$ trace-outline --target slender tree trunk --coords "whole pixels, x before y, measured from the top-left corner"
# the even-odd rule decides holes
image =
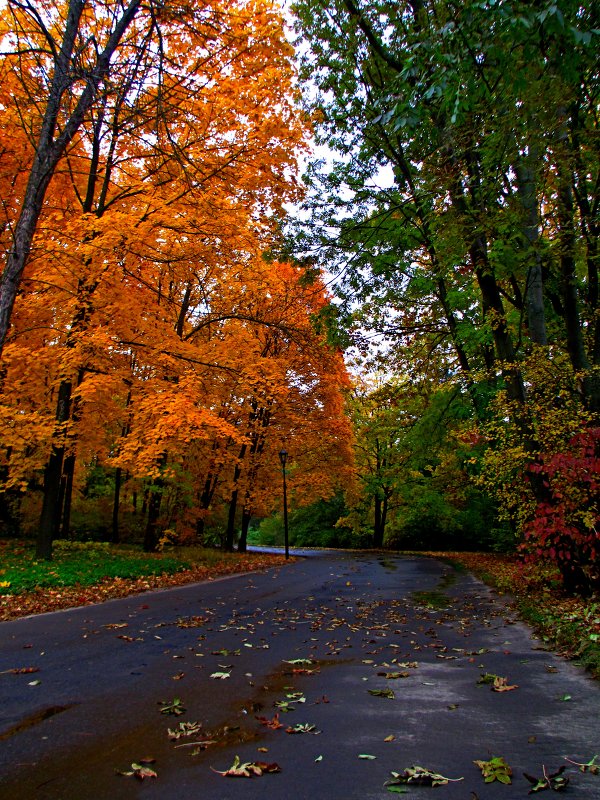
[[[232,492],[229,503],[228,515],[228,519],[225,540],[225,549],[229,552],[233,552],[234,548],[235,534],[235,524],[237,508],[238,494],[237,487]],[[239,472],[236,466],[237,476],[239,478]],[[236,478],[234,474],[234,481]]]
[[[115,544],[119,543],[120,538],[119,529],[120,494],[121,493],[122,473],[122,467],[117,467],[115,471],[115,484],[113,502],[111,534],[110,541]]]
[[[209,472],[205,480],[203,488],[199,500],[199,514],[196,521],[196,538],[199,544],[205,545],[205,538],[206,519],[212,500],[215,491],[218,484],[218,473]]]
[[[52,543],[57,531],[57,523],[60,518],[60,493],[63,463],[65,454],[64,433],[60,429],[69,418],[70,410],[72,386],[69,381],[62,381],[59,388],[56,413],[56,420],[59,431],[44,471],[44,496],[36,547],[36,557],[51,561],[52,555]]]
[[[233,488],[229,504],[228,519],[225,541],[225,548],[228,552],[232,552],[234,548],[235,530],[235,525],[238,497],[238,483],[242,470],[242,462],[245,457],[247,448],[247,443],[241,445],[239,456],[234,469],[233,482]]]
[[[250,521],[251,521],[251,512],[245,507],[242,512],[241,527],[241,532],[237,549],[239,553],[247,553],[247,539]]]
[[[373,539],[373,546],[376,548],[380,548],[383,546],[384,532],[383,513],[382,515],[383,505],[383,500],[379,495],[375,495],[374,500],[374,516]]]
[[[145,501],[147,497],[147,521],[144,539],[143,548],[145,552],[155,552],[158,545],[159,536],[158,526],[164,483],[163,479],[159,475],[154,481],[154,488],[146,490],[145,497]],[[163,468],[167,463],[167,454],[163,453],[159,460],[159,468]]]
[[[162,488],[162,481],[157,478],[156,483],[159,491],[150,491],[148,505],[148,513],[143,546],[144,552],[155,552],[158,544],[158,524],[162,495],[160,488]]]
[[[547,340],[543,288],[542,263],[538,246],[539,240],[539,216],[534,171],[522,158],[515,166],[515,170],[517,178],[517,189],[523,211],[523,232],[530,251],[528,259],[530,265],[527,276],[526,293],[528,328],[529,337],[534,343],[546,346]]]
[[[65,458],[64,463],[62,483],[62,502],[59,502],[57,511],[59,512],[62,504],[62,516],[60,530],[62,538],[70,538],[71,534],[70,525],[71,512],[74,475],[76,459],[75,453],[71,453]]]

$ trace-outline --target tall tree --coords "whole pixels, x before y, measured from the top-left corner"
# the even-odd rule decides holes
[[[445,359],[447,373],[470,392],[478,421],[509,420],[516,450],[521,447],[521,479],[546,450],[537,401],[541,387],[531,383],[545,370],[550,375],[565,363],[556,354],[565,352],[574,380],[567,380],[581,424],[597,419],[600,408],[597,227],[594,215],[600,201],[597,107],[600,88],[596,54],[599,35],[592,2],[452,2],[448,0],[409,0],[405,3],[301,0],[295,4],[299,34],[304,40],[304,74],[318,143],[327,143],[334,153],[309,171],[309,185],[313,185],[312,220],[297,245],[316,258],[327,258],[340,277],[341,295],[347,301],[357,326],[387,340],[382,359],[390,369],[397,353],[404,362],[412,353],[420,371],[427,357]],[[539,501],[544,500],[544,482],[529,475]]]

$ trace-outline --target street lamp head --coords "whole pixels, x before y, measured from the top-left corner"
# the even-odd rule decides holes
[[[288,454],[286,450],[282,449],[279,453],[279,458],[283,468],[284,467],[285,467],[287,459]]]

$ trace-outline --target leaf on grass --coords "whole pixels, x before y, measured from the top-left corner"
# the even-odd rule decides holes
[[[439,786],[446,785],[451,782],[458,782],[464,780],[464,778],[452,779],[417,765],[405,769],[402,773],[392,772],[392,779],[388,780],[384,785],[391,791],[390,787],[398,785],[421,785],[434,787]]]
[[[389,689],[385,689],[381,690],[377,689],[368,689],[368,693],[374,696],[378,696],[383,697],[390,699],[395,699],[395,694],[393,690]]]
[[[277,763],[269,763],[260,761],[256,762],[246,762],[242,763],[236,754],[233,764],[228,770],[222,771],[216,770],[211,767],[212,771],[225,777],[242,777],[251,778],[257,776],[261,776],[268,773],[276,773],[282,771]]]
[[[544,775],[540,778],[535,777],[523,772],[524,777],[532,784],[532,788],[529,790],[528,795],[549,789],[556,791],[563,791],[567,786],[570,778],[561,776],[565,769],[563,764],[557,771],[551,774],[547,774],[545,767],[542,768]]]
[[[476,760],[472,763],[479,767],[486,783],[497,781],[504,784],[511,784],[512,769],[502,757],[494,757],[488,761]]]

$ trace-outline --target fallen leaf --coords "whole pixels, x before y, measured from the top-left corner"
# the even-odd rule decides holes
[[[211,767],[212,771],[226,777],[244,777],[249,778],[269,773],[276,773],[282,771],[277,763],[257,762],[246,762],[242,763],[236,754],[233,764],[228,770],[222,771],[216,770]]]
[[[565,767],[563,764],[557,771],[551,774],[547,774],[545,767],[542,767],[543,776],[540,779],[523,772],[524,777],[532,784],[532,788],[529,790],[528,795],[549,789],[556,791],[563,791],[567,786],[569,782],[569,777],[562,777]]]
[[[380,690],[378,689],[368,689],[368,693],[374,696],[378,696],[383,697],[390,699],[395,699],[395,694],[393,690],[389,689]]]
[[[410,672],[404,671],[402,672],[378,672],[377,675],[385,678],[389,680],[394,679],[407,678],[410,676]]]
[[[170,702],[164,700],[159,702],[159,705],[161,705],[160,713],[178,716],[184,714],[186,710],[184,706],[182,701],[178,698],[174,698],[174,700]]]
[[[512,769],[502,757],[495,757],[488,761],[476,760],[472,763],[479,767],[486,783],[491,783],[495,781],[505,784],[511,784]]]
[[[600,758],[598,755],[594,755],[590,761],[582,763],[577,762],[565,757],[566,761],[578,767],[580,771],[584,773],[589,772],[595,775],[600,774],[600,764],[596,764],[596,759]]]
[[[117,774],[124,776],[133,776],[140,780],[144,780],[146,778],[157,778],[158,776],[156,772],[145,765],[146,762],[140,761],[139,763],[135,762],[131,764],[131,769],[128,771],[122,771],[116,770]],[[149,763],[153,763],[152,759]]]
[[[283,724],[279,720],[279,715],[280,714],[276,713],[271,720],[263,716],[257,716],[256,719],[263,725],[273,730],[275,730],[283,727]]]
[[[28,674],[35,673],[40,671],[40,667],[23,667],[19,668],[14,668],[2,671],[0,674]]]
[[[497,676],[494,681],[492,688],[492,691],[497,692],[506,692],[514,690],[519,688],[518,685],[508,685],[508,679],[504,677]]]
[[[464,780],[464,778],[452,779],[417,765],[405,769],[402,773],[392,772],[392,779],[388,781],[383,785],[389,788],[396,785],[407,785],[405,784],[432,786],[432,787],[445,785],[451,782],[458,782]]]
[[[202,727],[202,722],[180,722],[178,728],[173,730],[169,728],[167,729],[168,735],[170,740],[177,740],[181,738],[199,734]]]
[[[317,735],[322,732],[316,729],[316,725],[312,724],[303,724],[299,723],[291,727],[286,728],[286,733],[291,734],[310,734]]]

